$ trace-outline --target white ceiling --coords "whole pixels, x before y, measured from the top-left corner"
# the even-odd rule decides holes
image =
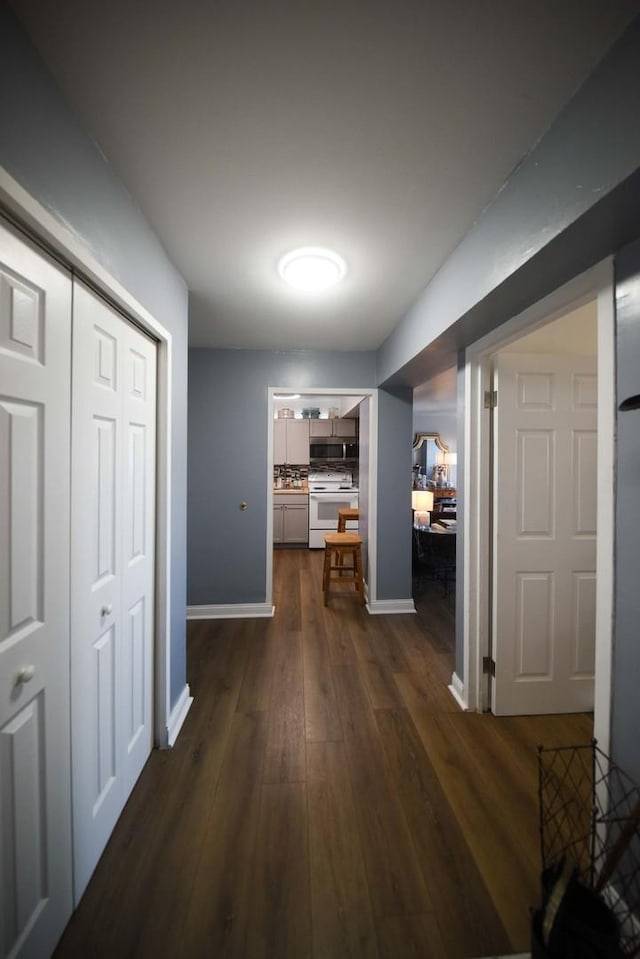
[[[13,0],[12,5],[87,131],[94,138],[150,222],[191,289],[191,344],[229,348],[377,349],[424,286],[639,8],[639,0],[369,0],[314,3],[301,0],[104,0]],[[327,245],[341,253],[350,265],[347,279],[325,296],[311,300],[285,290],[274,269],[280,255],[296,245]]]

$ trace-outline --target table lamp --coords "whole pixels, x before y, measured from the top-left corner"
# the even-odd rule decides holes
[[[426,490],[412,490],[412,509],[414,513],[421,512],[429,512],[429,526],[431,523],[430,513],[433,508],[434,497],[433,492]]]
[[[446,468],[447,482],[449,486],[456,485],[452,483],[452,472],[451,467],[457,467],[457,453],[453,452],[448,452],[444,454],[444,461]]]

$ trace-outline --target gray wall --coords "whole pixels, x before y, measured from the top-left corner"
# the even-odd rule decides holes
[[[192,349],[189,362],[188,479],[188,604],[193,605],[264,603],[266,579],[266,512],[270,505],[267,470],[268,387],[281,387],[303,391],[315,388],[375,388],[375,353],[359,353],[298,351],[292,352]],[[410,491],[412,423],[412,393],[408,388],[394,391],[380,391],[378,402],[377,599],[407,599],[411,598]],[[361,476],[369,469],[365,448]],[[239,502],[246,501],[249,509],[240,511]]]
[[[412,390],[408,388],[392,390],[379,390],[378,422],[377,562],[377,600],[409,599],[411,595],[411,560],[412,514],[411,510],[412,424]]]
[[[0,163],[25,189],[78,238],[90,254],[174,335],[172,417],[174,442],[171,470],[171,671],[170,684],[172,704],[183,689],[186,679],[185,645],[186,493],[186,443],[188,298],[186,287],[140,212],[95,145],[80,129],[26,38],[5,5],[0,4],[0,120]]]
[[[636,121],[640,90],[640,17],[635,20],[520,166],[495,200],[456,249],[379,351],[378,376],[380,384],[418,384],[454,363],[457,352],[603,258],[618,251],[640,235],[640,126]],[[637,495],[640,466],[639,412],[619,416],[615,626],[615,655],[613,681],[612,753],[615,759],[640,781],[640,760],[635,742],[640,714],[636,687],[640,678],[639,606],[635,556],[639,541]],[[636,246],[617,257],[618,276],[625,285],[618,288],[618,395],[639,391],[640,347],[638,278],[634,289],[630,278],[640,273],[640,252]],[[460,577],[458,581],[456,671],[463,678]],[[460,436],[458,448],[458,487],[462,471],[464,452]],[[465,541],[458,535],[458,557],[462,556]],[[464,516],[464,503],[459,495],[458,510]]]
[[[638,747],[638,732],[640,728],[640,584],[638,573],[640,564],[640,410],[621,412],[617,416],[617,477],[616,481],[615,606],[612,722],[611,740],[612,753],[619,765],[640,784],[640,751]],[[640,240],[620,253],[616,260],[617,405],[630,396],[640,394]]]
[[[368,558],[369,554],[369,540],[368,535],[370,508],[368,483],[370,472],[370,457],[369,439],[371,415],[371,401],[368,396],[360,405],[359,436],[359,465],[360,487],[358,502],[360,519],[359,526],[359,532],[363,541],[363,561],[364,567],[363,571],[365,582],[369,580]]]
[[[635,121],[640,100],[640,17],[634,21],[501,190],[495,200],[461,242],[381,348],[378,359],[379,382],[421,384],[429,373],[455,363],[455,352],[628,242],[636,234],[638,178],[633,176],[640,165],[640,125]]]
[[[444,445],[448,446],[451,451],[457,451],[457,413],[448,411],[442,412],[435,409],[429,411],[413,412],[413,433],[422,432],[438,432]]]

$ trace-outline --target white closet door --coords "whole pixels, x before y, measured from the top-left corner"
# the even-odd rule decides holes
[[[71,638],[73,798],[74,816],[74,883],[77,903],[151,750],[153,738],[152,720],[154,568],[156,345],[82,283],[74,282],[73,318],[72,515],[72,623]]]
[[[71,282],[68,273],[0,224],[0,904],[0,956],[45,956],[51,953],[72,911],[69,709],[69,496]]]

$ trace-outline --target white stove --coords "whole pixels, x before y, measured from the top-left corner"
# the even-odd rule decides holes
[[[324,548],[324,535],[329,531],[335,531],[337,527],[339,508],[358,508],[358,487],[354,486],[351,472],[346,470],[311,470],[308,477],[309,499],[309,548]],[[358,521],[347,523],[347,529],[358,531]]]
[[[347,470],[310,470],[308,477],[308,485],[309,491],[320,492],[327,492],[332,493],[345,491],[358,492],[358,487],[353,485],[353,480],[352,473]]]

